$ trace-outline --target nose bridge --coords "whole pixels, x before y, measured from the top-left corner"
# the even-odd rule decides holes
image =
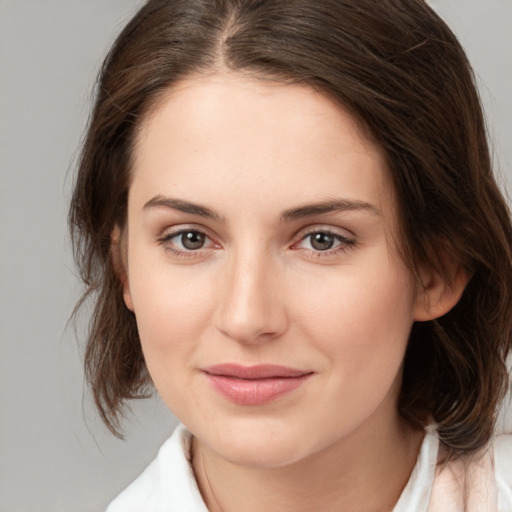
[[[279,297],[280,269],[275,257],[268,251],[254,243],[243,244],[238,250],[233,252],[228,260],[223,283],[219,283],[222,288],[222,299],[219,305],[219,312],[218,327],[225,334],[238,341],[248,343],[260,340],[273,338],[282,333],[286,326],[286,313]]]

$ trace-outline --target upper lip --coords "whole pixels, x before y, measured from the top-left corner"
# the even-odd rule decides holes
[[[278,365],[268,364],[245,366],[229,363],[225,364],[221,364],[211,366],[201,369],[206,373],[211,375],[222,376],[245,379],[286,378],[301,377],[313,373],[312,371],[296,369]]]

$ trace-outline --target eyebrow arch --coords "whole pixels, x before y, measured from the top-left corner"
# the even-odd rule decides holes
[[[144,204],[143,210],[146,210],[157,207],[162,207],[177,210],[182,212],[196,215],[218,221],[222,221],[222,217],[218,214],[209,208],[201,205],[189,202],[184,200],[161,196],[162,195],[157,195]]]
[[[335,199],[319,203],[315,203],[285,210],[281,216],[281,221],[288,221],[299,220],[307,217],[340,211],[365,210],[377,215],[382,215],[381,211],[369,203],[357,200],[341,199]],[[189,202],[184,200],[157,195],[144,204],[143,210],[146,210],[157,207],[162,207],[196,215],[218,221],[224,220],[220,215],[209,208],[205,206]]]
[[[335,199],[324,202],[311,204],[285,210],[281,216],[281,221],[290,221],[302,219],[307,217],[340,211],[363,210],[381,216],[382,212],[377,208],[371,204],[363,201],[344,199]]]

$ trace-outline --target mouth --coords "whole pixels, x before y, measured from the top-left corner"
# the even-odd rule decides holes
[[[275,365],[242,366],[234,364],[221,364],[201,369],[215,390],[220,393],[223,397],[236,404],[253,406],[266,404],[294,391],[299,388],[314,372]]]

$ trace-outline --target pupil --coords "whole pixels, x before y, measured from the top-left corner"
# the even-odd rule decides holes
[[[327,233],[317,233],[312,235],[311,242],[312,247],[317,250],[322,251],[328,250],[333,247],[334,241],[334,237]]]
[[[205,239],[205,235],[199,232],[192,231],[188,232],[182,234],[182,243],[185,248],[191,250],[195,250],[200,248],[204,245]]]

